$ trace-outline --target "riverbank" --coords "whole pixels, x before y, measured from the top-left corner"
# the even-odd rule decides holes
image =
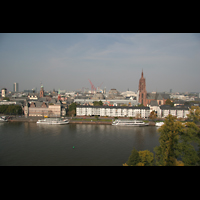
[[[64,119],[69,119],[69,124],[92,124],[101,125],[99,124],[106,125],[111,125],[113,120],[116,120],[113,118],[109,117],[99,117],[98,119],[94,117],[83,117],[85,118],[80,117],[76,117],[72,118],[73,117],[68,117]],[[5,116],[8,117],[8,122],[21,122],[36,123],[38,120],[44,118],[42,117],[27,117],[27,118],[24,116]],[[149,126],[155,126],[155,124],[156,122],[145,120],[146,123],[149,123]],[[196,125],[199,127],[200,129],[200,125]]]
[[[78,118],[80,119],[74,118],[76,119],[71,118],[73,119],[69,119],[69,124],[92,124],[101,125],[99,124],[104,125],[111,125],[112,123],[112,119],[94,119],[96,118],[92,119],[93,118],[87,119],[82,119]],[[8,122],[24,122],[35,123],[40,119],[42,118],[40,117],[26,117],[28,118],[22,117],[14,117],[10,119],[8,119]],[[149,126],[155,126],[155,122],[149,122]]]

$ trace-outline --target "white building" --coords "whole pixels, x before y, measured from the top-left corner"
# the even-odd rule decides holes
[[[2,97],[6,97],[7,91],[7,89],[6,88],[2,88],[1,93]]]
[[[183,107],[172,107],[164,105],[165,106],[160,106],[161,112],[161,117],[164,118],[168,116],[170,113],[173,116],[177,116],[177,118],[187,118],[187,114],[189,114],[189,108]]]
[[[93,106],[77,105],[76,110],[76,115],[79,116],[91,116],[96,115],[100,116],[117,117],[134,117],[148,118],[150,113],[150,108],[148,107],[137,107],[119,106]]]

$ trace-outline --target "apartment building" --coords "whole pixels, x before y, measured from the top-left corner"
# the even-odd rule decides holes
[[[100,116],[117,117],[138,117],[145,118],[149,117],[150,112],[150,108],[148,107],[137,107],[119,106],[91,106],[81,105],[77,105],[76,110],[76,115],[79,116],[92,116],[96,115]]]

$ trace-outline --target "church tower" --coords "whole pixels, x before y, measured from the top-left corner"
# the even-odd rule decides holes
[[[141,79],[140,77],[139,84],[139,103],[145,105],[143,106],[147,106],[147,96],[146,87],[145,78],[143,76],[143,71],[142,69]]]
[[[40,97],[44,97],[44,88],[42,84],[40,91]]]

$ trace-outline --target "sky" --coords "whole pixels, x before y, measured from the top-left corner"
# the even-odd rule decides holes
[[[129,90],[137,92],[142,69],[146,80],[146,88],[147,92],[157,91],[158,92],[169,92],[171,88],[173,92],[200,92],[200,33],[0,33],[0,87],[12,91],[14,82],[19,83],[19,91],[30,90],[35,87],[39,91],[42,82],[45,91],[55,90],[59,89],[69,91],[78,90],[83,88],[87,88],[91,89],[90,80],[96,88],[101,85],[102,90],[105,86],[107,91],[114,88],[121,92]]]

